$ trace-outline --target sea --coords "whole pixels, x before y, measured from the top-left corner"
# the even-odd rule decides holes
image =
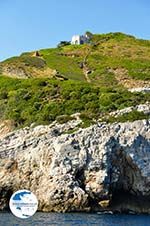
[[[150,226],[150,215],[139,215],[117,214],[102,214],[98,213],[93,214],[81,213],[64,213],[66,214],[60,213],[44,213],[38,212],[33,216],[25,220],[17,218],[10,213],[6,212],[0,212],[0,226],[58,226],[90,226]]]

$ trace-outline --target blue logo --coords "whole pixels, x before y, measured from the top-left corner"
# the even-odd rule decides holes
[[[38,206],[38,202],[36,197],[31,191],[27,190],[20,190],[16,192],[11,196],[9,204],[11,212],[17,217],[21,218],[23,219],[28,218],[34,215],[37,210]]]

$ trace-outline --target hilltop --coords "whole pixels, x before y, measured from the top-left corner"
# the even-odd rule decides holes
[[[65,121],[69,120],[72,114],[80,112],[82,118],[86,125],[89,125],[94,119],[98,120],[109,112],[140,104],[144,104],[150,101],[149,93],[132,93],[127,89],[146,87],[150,87],[150,41],[138,39],[132,36],[121,33],[111,33],[107,34],[92,34],[91,39],[89,44],[77,45],[60,45],[56,48],[46,49],[24,53],[17,57],[13,57],[0,63],[0,120],[12,120],[17,127],[29,125],[34,122],[37,124],[48,124],[54,120]],[[135,112],[127,116],[127,119],[134,120],[148,117],[141,113]]]
[[[79,45],[66,45],[56,48],[40,50],[36,52],[23,53],[18,57],[13,57],[0,63],[1,74],[22,78],[37,77],[54,77],[58,75],[61,75],[68,79],[83,81],[87,80],[85,74],[87,72],[90,82],[102,85],[114,85],[119,84],[131,87],[133,85],[135,88],[135,84],[139,85],[137,80],[150,81],[150,53],[149,49],[150,45],[150,41],[146,40],[136,39],[135,37],[121,33],[111,33],[107,34],[99,34],[91,35],[91,39],[89,44]]]

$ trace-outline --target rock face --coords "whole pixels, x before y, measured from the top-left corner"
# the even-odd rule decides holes
[[[140,87],[138,88],[134,88],[128,90],[131,92],[139,92],[146,93],[150,93],[150,87]]]
[[[138,105],[137,106],[133,106],[129,107],[119,110],[112,112],[108,115],[116,117],[132,112],[133,111],[143,112],[145,115],[150,115],[150,104],[148,101],[147,103]]]
[[[10,133],[4,138],[0,142],[0,208],[3,209],[7,208],[10,195],[18,189],[29,189],[36,195],[39,201],[39,210],[44,211],[55,211],[59,212],[72,211],[102,211],[106,210],[117,211],[134,211],[140,213],[150,213],[150,121],[143,120],[130,123],[116,123],[111,125],[103,123],[97,124],[85,129],[77,129],[77,125],[82,122],[79,120],[74,120],[62,125],[55,123],[48,126],[29,127]],[[69,134],[70,129],[74,129],[75,133]]]

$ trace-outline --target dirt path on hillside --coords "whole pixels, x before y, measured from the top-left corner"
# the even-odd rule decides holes
[[[83,73],[87,82],[90,83],[91,83],[91,78],[90,80],[89,75],[91,72],[90,68],[88,67],[87,60],[92,50],[91,46],[90,48],[89,46],[88,51],[85,56],[83,60]]]

